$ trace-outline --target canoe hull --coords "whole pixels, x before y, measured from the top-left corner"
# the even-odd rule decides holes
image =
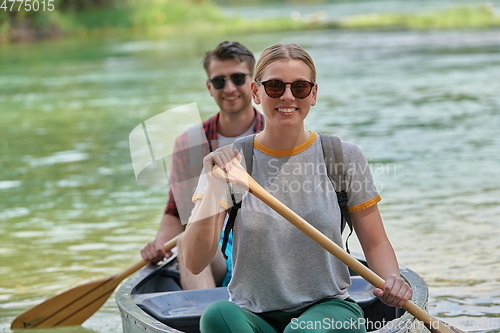
[[[217,299],[227,299],[227,291],[224,287],[203,291],[181,291],[177,284],[171,282],[176,278],[165,276],[164,269],[153,265],[149,265],[124,282],[122,286],[118,289],[115,297],[121,313],[123,328],[123,333],[186,333],[197,332],[197,323],[203,308],[204,304],[194,310],[189,308],[194,297],[207,304]],[[368,318],[367,325],[368,332],[379,333],[421,333],[428,332],[424,325],[409,314],[400,309],[388,308],[375,298],[368,300],[368,284],[358,276],[352,276],[353,285],[359,285],[350,292],[352,297],[363,307]],[[427,311],[428,290],[424,281],[414,272],[405,267],[400,267],[402,275],[412,287],[414,292],[413,302]],[[358,261],[364,262],[362,257],[357,256]],[[171,308],[160,308],[169,304]],[[188,305],[185,312],[183,305]],[[171,290],[169,293],[164,290]]]

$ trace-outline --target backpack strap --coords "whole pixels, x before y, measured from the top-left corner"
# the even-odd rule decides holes
[[[235,219],[238,211],[241,207],[242,199],[245,191],[237,187],[233,187],[232,184],[228,183],[230,191],[232,203],[232,206],[229,211],[229,216],[225,226],[221,251],[225,259],[227,260],[226,249],[229,239],[230,233],[234,226]],[[253,145],[255,133],[248,136],[235,140],[234,144],[234,148],[239,150],[243,156],[244,160],[244,166],[250,175],[252,171],[253,153]]]
[[[341,233],[344,229],[346,224],[349,226],[350,232],[346,240],[346,249],[349,254],[350,252],[348,245],[348,240],[353,232],[352,222],[347,205],[348,200],[347,193],[347,184],[346,177],[347,167],[343,160],[343,153],[342,144],[340,138],[336,136],[327,135],[319,133],[320,137],[328,175],[336,191],[338,203],[341,211]]]

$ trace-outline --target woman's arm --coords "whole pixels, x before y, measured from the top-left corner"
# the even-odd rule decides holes
[[[212,193],[206,192],[202,199],[197,201],[193,210],[192,216],[186,228],[181,245],[184,256],[184,264],[191,273],[198,274],[206,268],[212,261],[216,253],[226,213],[224,208],[219,206],[221,195],[217,201],[216,196]],[[207,216],[203,218],[199,217]]]
[[[373,293],[377,296],[385,303],[392,306],[401,307],[412,297],[413,292],[410,286],[401,278],[398,264],[395,253],[385,231],[381,217],[377,205],[372,206],[359,212],[350,213],[352,218],[353,226],[361,245],[369,266],[372,270],[385,280],[384,289],[375,288]]]
[[[206,177],[207,183],[202,198],[196,201],[195,206],[192,212],[181,243],[181,248],[184,254],[184,263],[188,270],[194,274],[198,274],[210,264],[216,253],[226,213],[226,209],[220,205],[227,187],[226,181],[216,178],[212,173],[212,168],[216,164],[225,169],[230,169],[231,161],[240,155],[227,146],[214,151],[203,158],[203,166],[202,177]]]

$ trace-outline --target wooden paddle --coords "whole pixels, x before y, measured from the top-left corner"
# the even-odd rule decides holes
[[[322,247],[348,266],[375,287],[383,289],[385,281],[380,277],[349,254],[343,249],[298,215],[278,200],[257,183],[235,159],[231,169],[228,174],[216,165],[212,173],[217,177],[238,185],[253,194],[290,222]],[[409,301],[402,307],[415,317],[423,322],[428,329],[434,333],[466,333],[434,317],[410,301]]]
[[[11,329],[47,328],[80,325],[91,316],[103,305],[119,284],[123,280],[149,263],[142,260],[121,273],[99,280],[81,285],[51,298],[18,316],[11,324]],[[167,252],[176,246],[178,235],[163,245]]]

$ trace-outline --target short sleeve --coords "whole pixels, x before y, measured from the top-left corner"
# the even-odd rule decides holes
[[[344,161],[347,165],[346,177],[348,197],[348,208],[350,212],[355,212],[363,210],[376,204],[382,200],[375,186],[370,167],[366,159],[360,149],[354,144],[342,141],[342,145],[344,154]]]
[[[207,183],[206,175],[203,172],[199,177],[198,185],[197,186],[194,194],[191,201],[195,202],[199,200],[203,199],[204,194]],[[230,197],[229,191],[226,188],[226,193],[225,198],[223,198],[220,202],[220,206],[224,208],[225,209],[229,209],[230,206],[228,202],[229,202],[227,198]]]

